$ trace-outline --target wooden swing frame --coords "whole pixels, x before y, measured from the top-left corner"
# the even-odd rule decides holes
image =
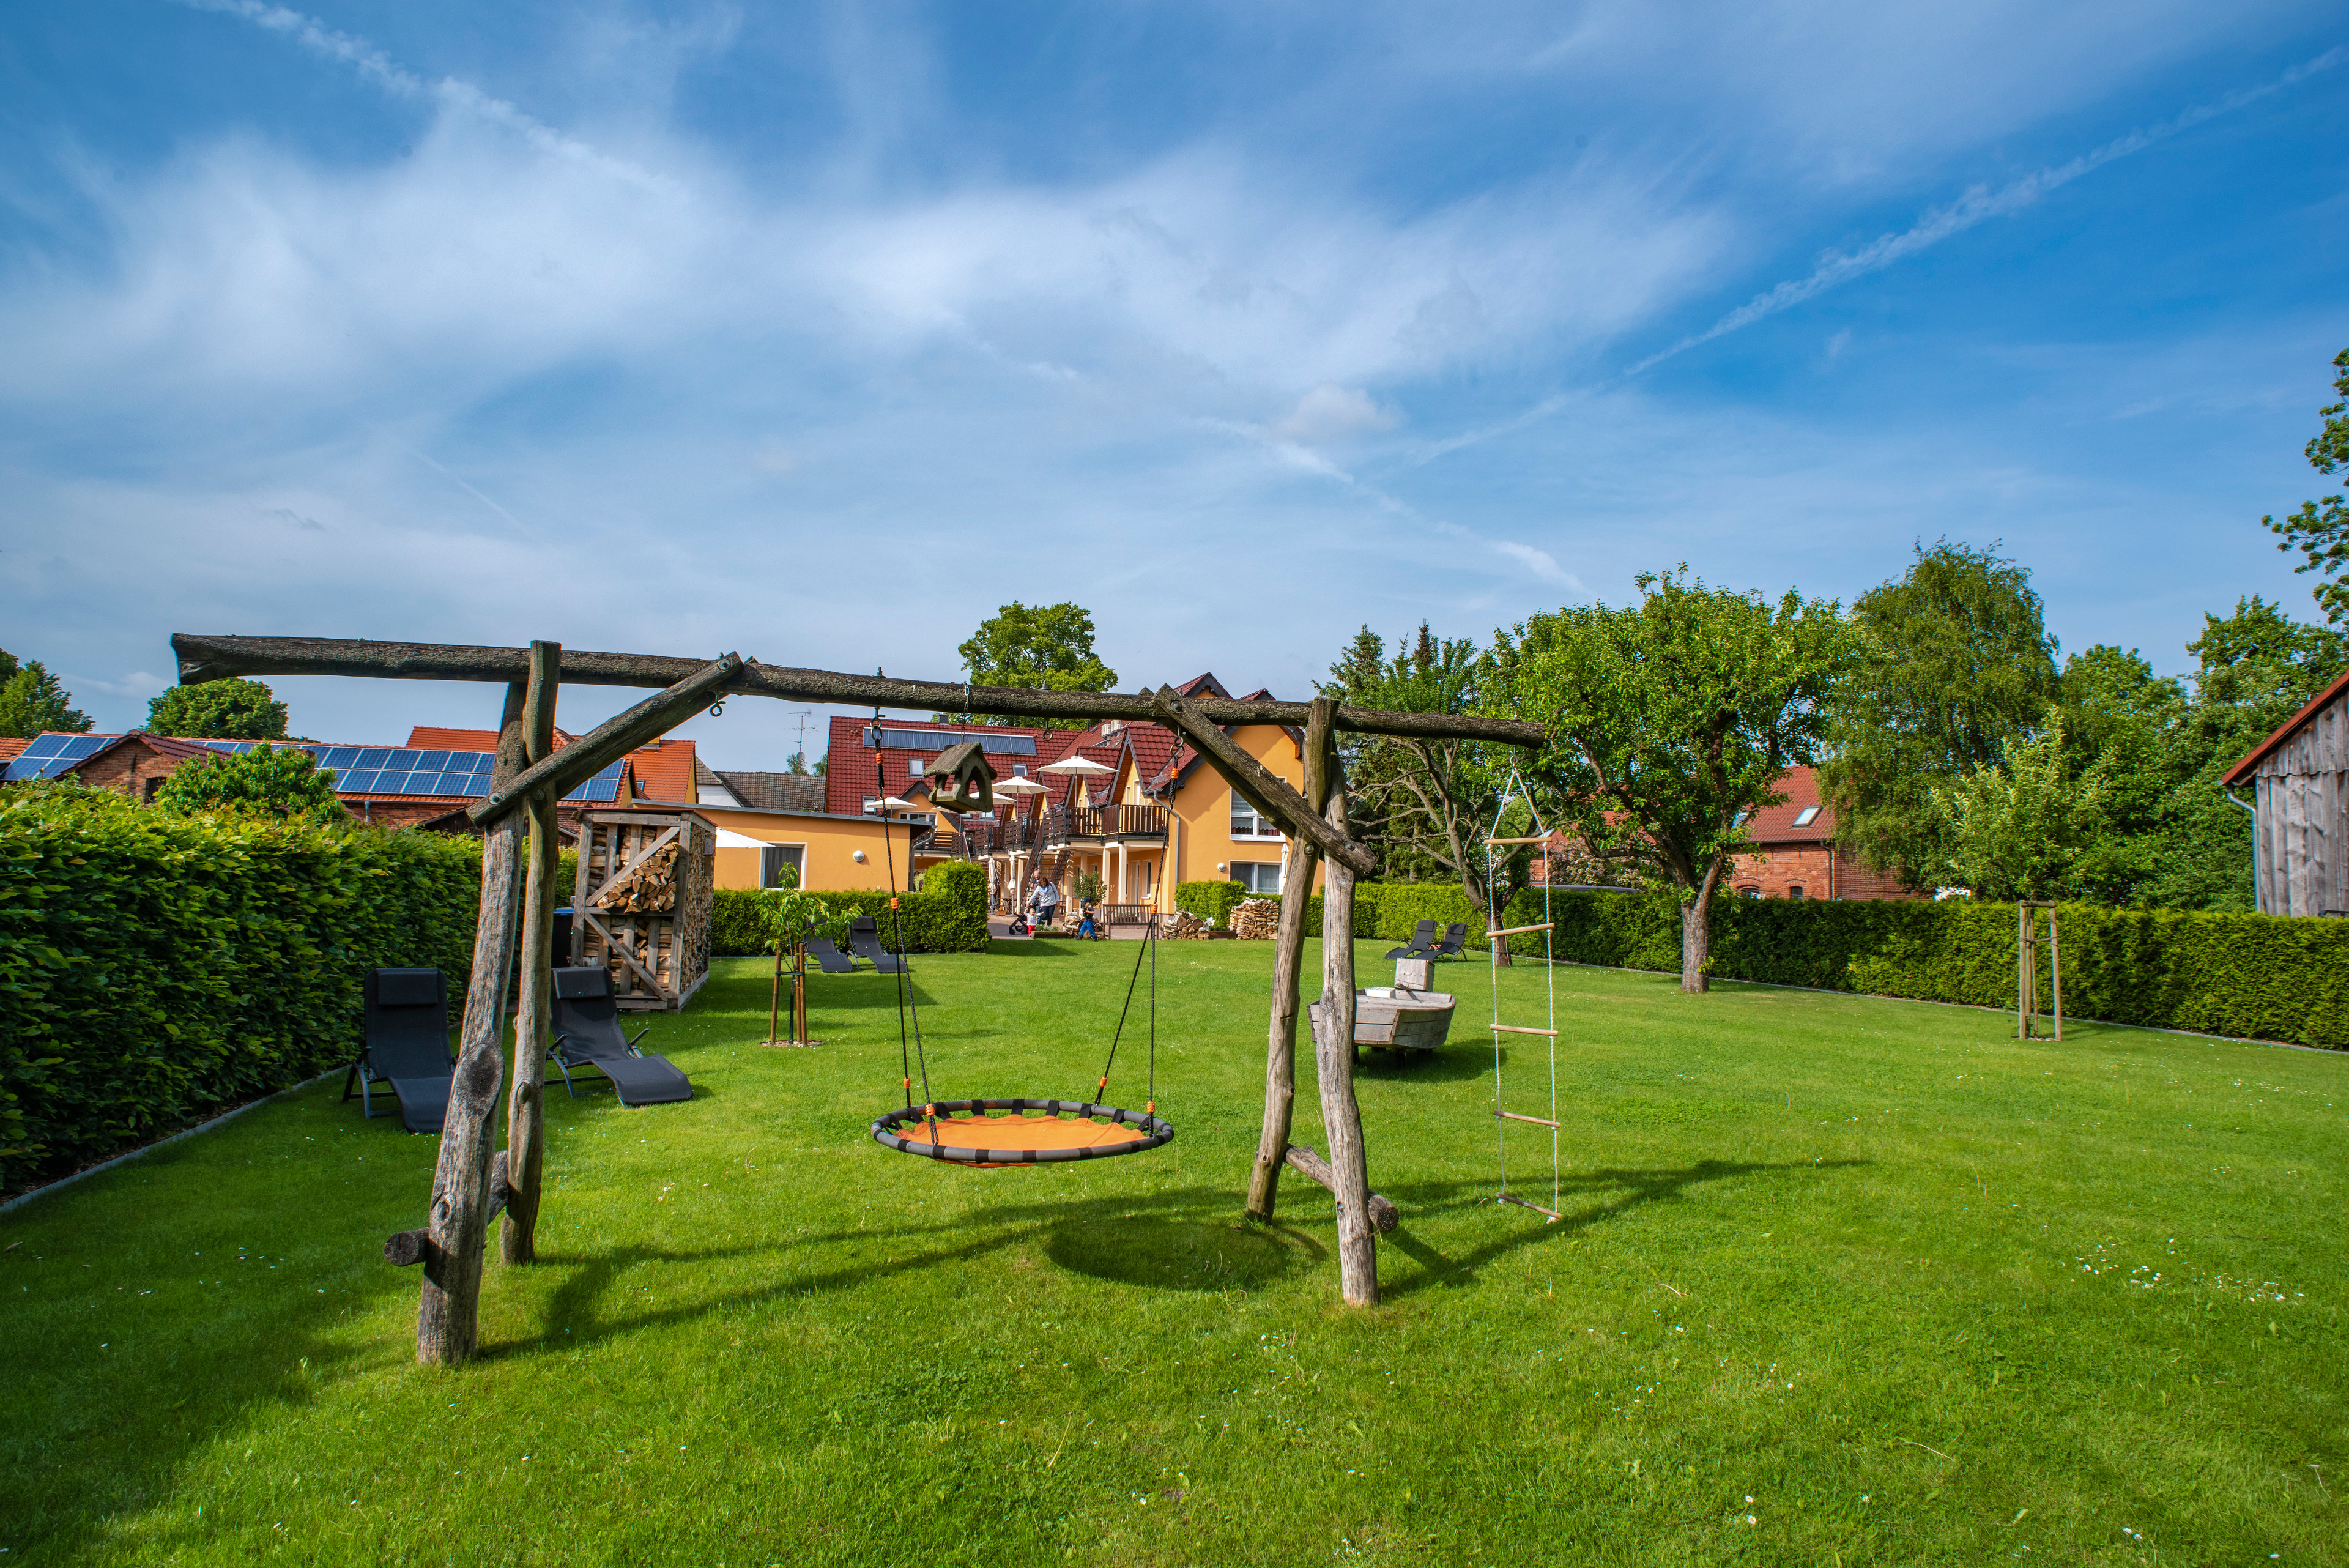
[[[1317,866],[1325,866],[1322,1003],[1313,1033],[1329,1158],[1290,1144],[1299,973],[1308,898],[1284,898],[1276,939],[1263,1129],[1246,1197],[1249,1217],[1272,1220],[1281,1169],[1295,1168],[1333,1193],[1338,1216],[1341,1298],[1351,1305],[1377,1304],[1376,1235],[1395,1224],[1393,1206],[1370,1190],[1360,1108],[1352,1084],[1355,981],[1351,929],[1356,880],[1376,869],[1375,853],[1350,836],[1339,732],[1475,740],[1532,748],[1546,742],[1542,726],[1518,720],[1355,709],[1323,697],[1308,703],[1184,696],[1168,686],[1143,694],[1073,692],[910,680],[763,665],[730,652],[709,661],[638,654],[565,651],[550,640],[525,649],[178,634],[171,639],[182,685],[235,677],[312,675],[505,683],[507,690],[490,792],[467,813],[484,836],[481,908],[459,1053],[425,1230],[392,1237],[387,1258],[424,1266],[416,1347],[419,1363],[459,1364],[473,1353],[489,1222],[502,1209],[501,1260],[516,1264],[533,1261],[543,1149],[543,1069],[550,1033],[557,801],[597,773],[703,710],[734,695],[1049,720],[1156,722],[1175,732],[1242,798],[1291,838],[1293,885],[1309,890]],[[555,698],[562,683],[653,688],[656,693],[556,752],[553,745]],[[1301,793],[1243,752],[1225,731],[1241,724],[1303,726],[1306,776]],[[502,1010],[517,961],[524,975],[504,1151],[493,1151],[492,1114],[505,1083]],[[525,823],[533,852],[522,864]]]

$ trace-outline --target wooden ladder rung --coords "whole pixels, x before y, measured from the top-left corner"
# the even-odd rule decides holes
[[[1494,1032],[1520,1033],[1555,1038],[1558,1033],[1555,1030],[1507,1025],[1495,1023],[1489,1026]]]
[[[1491,930],[1486,933],[1487,940],[1515,935],[1550,930],[1554,929],[1554,922]]]
[[[1487,846],[1504,846],[1547,843],[1549,836],[1537,836],[1529,837],[1489,838],[1484,841]]]
[[[1556,1121],[1526,1115],[1500,1110],[1496,1110],[1494,1114],[1499,1118],[1511,1119],[1536,1124],[1557,1129],[1561,1128],[1561,1124]]]
[[[1559,1222],[1564,1217],[1556,1211],[1507,1193],[1495,1194],[1495,1201],[1515,1204],[1545,1215],[1550,1222]]]

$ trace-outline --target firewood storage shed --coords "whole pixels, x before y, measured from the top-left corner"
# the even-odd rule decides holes
[[[2349,672],[2345,672],[2228,772],[2223,781],[2232,799],[2235,787],[2255,787],[2256,805],[2235,800],[2254,816],[2253,868],[2256,909],[2282,916],[2349,915]]]
[[[585,813],[581,818],[571,961],[608,970],[617,1007],[634,1011],[679,1011],[708,978],[713,906],[716,829],[698,815],[611,811]]]

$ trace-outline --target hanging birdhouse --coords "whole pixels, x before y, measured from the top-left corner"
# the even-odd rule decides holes
[[[940,809],[955,813],[990,813],[993,808],[992,782],[997,775],[979,742],[970,741],[948,748],[923,770],[923,776],[931,782],[933,804]]]

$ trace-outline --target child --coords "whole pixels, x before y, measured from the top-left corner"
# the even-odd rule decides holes
[[[1094,920],[1093,903],[1085,900],[1081,907],[1081,919],[1076,935],[1081,940],[1100,940]]]

